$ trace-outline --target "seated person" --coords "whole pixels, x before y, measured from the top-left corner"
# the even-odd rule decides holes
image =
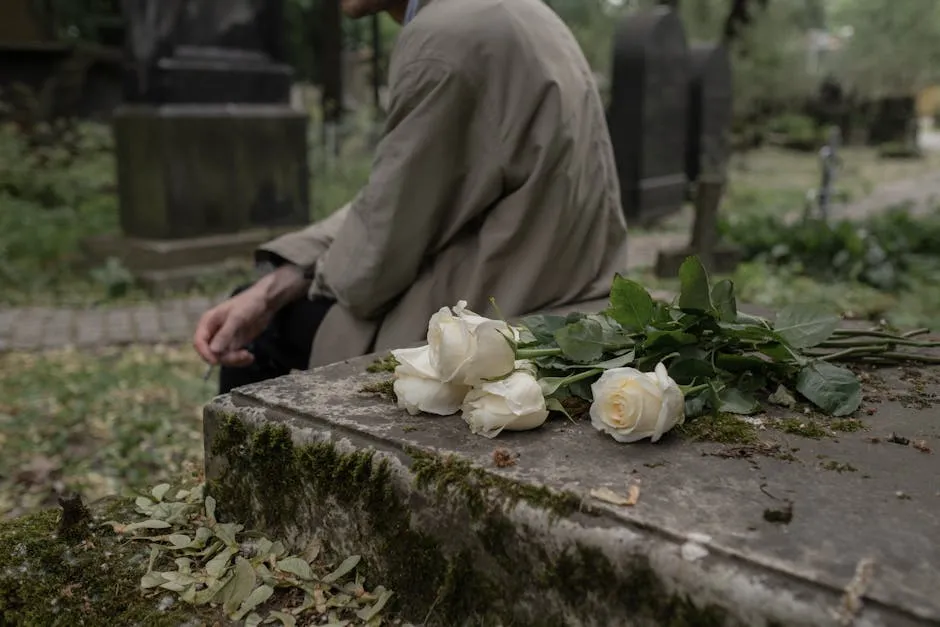
[[[440,308],[466,299],[470,308],[486,316],[493,298],[503,314],[510,317],[606,296],[613,274],[625,267],[627,228],[622,212],[614,159],[601,100],[589,66],[569,28],[540,0],[341,0],[344,13],[355,18],[386,11],[403,25],[391,57],[389,109],[383,138],[379,143],[368,182],[351,203],[323,221],[265,244],[256,255],[271,272],[203,315],[194,336],[194,347],[207,363],[222,365],[220,392],[302,369],[417,343],[425,337],[429,317]]]

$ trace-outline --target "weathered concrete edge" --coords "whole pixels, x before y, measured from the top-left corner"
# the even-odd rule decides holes
[[[598,508],[556,516],[544,508],[522,500],[509,505],[503,512],[514,527],[525,530],[545,547],[552,547],[548,556],[556,558],[570,548],[586,547],[600,552],[615,568],[613,572],[629,572],[637,564],[647,565],[665,590],[705,612],[718,609],[723,617],[720,623],[705,622],[700,624],[783,625],[839,625],[837,613],[842,603],[843,590],[799,578],[790,573],[708,547],[708,556],[693,561],[682,558],[682,547],[686,540],[659,530],[626,525]],[[371,450],[390,463],[398,492],[411,503],[418,491],[412,453],[404,450],[394,442],[346,429],[316,416],[296,415],[281,408],[262,405],[247,397],[239,397],[237,405],[230,396],[217,397],[205,410],[205,430],[207,479],[217,479],[227,463],[211,450],[221,420],[235,415],[250,431],[273,425],[286,427],[295,446],[326,442],[343,452]],[[859,626],[935,624],[898,607],[889,606],[867,599],[854,624]],[[318,521],[293,521],[293,528],[277,530],[298,548],[315,536],[335,540],[335,531],[318,529]],[[584,603],[579,606],[561,608],[568,624],[604,624],[604,616]],[[444,496],[424,493],[418,497],[431,513],[459,507],[459,496],[450,488]],[[232,512],[244,520],[254,520],[261,506],[258,493],[251,500],[253,511]],[[545,590],[530,582],[530,601],[545,602]],[[429,523],[416,511],[410,524],[427,527]],[[368,547],[344,547],[348,554],[351,550],[369,558]],[[532,576],[524,563],[516,576]],[[476,562],[493,560],[494,555],[479,555]],[[473,528],[472,520],[467,519],[463,529]],[[601,577],[598,586],[612,585]],[[433,455],[439,452],[429,449],[420,452]],[[641,620],[633,624],[658,624]],[[466,547],[454,546],[452,554]],[[479,469],[497,477],[487,468]],[[492,548],[483,546],[484,553]]]

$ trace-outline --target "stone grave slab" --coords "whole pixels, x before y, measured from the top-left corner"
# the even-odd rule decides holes
[[[684,30],[679,16],[667,7],[659,6],[652,9],[633,13],[624,18],[615,34],[608,123],[619,176],[623,208],[629,222],[639,224],[651,223],[681,209],[686,193],[687,183],[685,169],[689,96],[689,57]]]
[[[459,417],[409,416],[375,393],[387,386],[389,373],[368,373],[371,356],[239,389],[214,400],[205,410],[206,479],[225,516],[285,538],[298,549],[317,539],[334,556],[362,555],[369,577],[395,590],[398,610],[414,623],[433,625],[814,625],[903,626],[940,625],[940,413],[934,405],[940,388],[940,370],[893,369],[869,373],[859,432],[829,430],[819,439],[797,436],[767,422],[755,428],[760,444],[702,442],[672,432],[657,444],[620,445],[581,422],[553,419],[538,430],[487,439],[471,434]],[[619,506],[591,497],[601,487],[626,495],[630,485],[640,488],[635,506]]]

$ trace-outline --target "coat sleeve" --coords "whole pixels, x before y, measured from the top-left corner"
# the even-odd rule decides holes
[[[314,285],[320,285],[356,317],[366,319],[380,316],[416,279],[442,232],[454,230],[454,221],[465,218],[455,210],[468,185],[478,185],[481,179],[494,177],[480,175],[479,168],[494,167],[495,158],[485,159],[479,148],[485,142],[471,132],[471,121],[478,110],[474,105],[477,94],[464,78],[444,62],[436,60],[416,60],[404,67],[396,79],[384,136],[378,147],[368,182],[351,207],[330,248],[318,263]]]
[[[330,246],[350,210],[351,203],[346,205],[329,216],[301,230],[285,234],[259,247],[255,254],[256,260],[260,262],[269,261],[279,265],[285,262],[299,266],[305,269],[311,269]]]

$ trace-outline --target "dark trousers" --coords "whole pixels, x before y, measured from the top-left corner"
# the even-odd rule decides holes
[[[271,379],[288,374],[292,369],[307,369],[315,334],[333,301],[325,299],[311,300],[304,298],[287,305],[276,314],[266,329],[252,342],[245,347],[255,356],[252,365],[241,368],[221,367],[220,372],[220,394],[226,394],[234,388]],[[233,295],[239,293],[249,286],[244,286],[234,291]]]

